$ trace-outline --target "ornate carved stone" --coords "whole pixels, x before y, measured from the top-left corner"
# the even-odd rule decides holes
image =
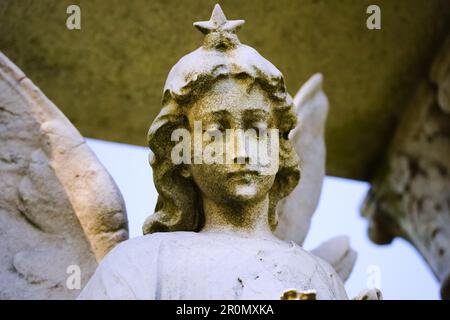
[[[385,244],[391,242],[394,237],[401,237],[412,243],[425,259],[441,284],[441,296],[445,299],[450,298],[450,37],[448,37],[431,70],[430,77],[419,86],[410,102],[397,129],[384,163],[372,183],[371,189],[366,199],[362,212],[370,221],[369,234],[374,243]]]

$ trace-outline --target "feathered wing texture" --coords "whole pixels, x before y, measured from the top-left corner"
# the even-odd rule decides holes
[[[289,196],[282,200],[277,206],[278,220],[278,225],[275,233],[280,239],[291,240],[302,246],[310,227],[312,217],[318,204],[325,174],[326,150],[324,138],[324,134],[329,105],[327,97],[322,89],[323,78],[321,74],[315,74],[304,84],[295,96],[294,101],[298,118],[298,125],[290,134],[290,138],[300,159],[301,171],[301,178],[299,183]],[[351,248],[347,238],[339,237],[329,240],[320,246],[314,253],[328,262],[334,267],[342,279],[346,280],[352,269],[357,255]]]
[[[58,108],[5,56],[0,51],[0,264],[0,299],[74,299],[80,291],[69,289],[66,285],[68,278],[76,288],[78,270],[68,268],[74,265],[80,267],[81,289],[96,268],[98,261],[116,244],[128,238],[127,216],[123,199],[113,180],[86,144],[83,138]]]
[[[311,218],[317,206],[320,196],[323,180],[325,176],[325,161],[326,153],[324,139],[324,130],[328,109],[328,101],[326,96],[322,90],[322,75],[316,74],[305,83],[294,97],[294,102],[298,119],[297,127],[290,134],[290,138],[300,159],[301,173],[301,178],[299,183],[293,191],[278,204],[278,224],[276,233],[281,239],[292,240],[301,245],[303,243],[309,229]]]

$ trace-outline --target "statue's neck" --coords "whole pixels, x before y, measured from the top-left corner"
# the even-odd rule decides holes
[[[244,236],[269,238],[273,237],[268,220],[269,200],[268,196],[259,201],[253,201],[249,203],[241,204],[234,203],[230,204],[217,203],[207,198],[203,198],[203,206],[205,218],[204,226],[201,232],[219,232],[240,234]]]

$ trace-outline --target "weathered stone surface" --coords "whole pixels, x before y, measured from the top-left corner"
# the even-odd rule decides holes
[[[450,36],[448,36],[433,65],[430,76],[432,81],[437,87],[437,101],[442,111],[448,114],[450,113]]]
[[[81,287],[87,281],[104,255],[114,246],[128,237],[125,207],[120,193],[112,179],[87,146],[81,136],[68,120],[16,66],[0,52],[0,257],[0,299],[64,299],[76,297],[80,290],[69,290],[66,285],[68,266],[75,265],[81,269]]]
[[[298,121],[296,128],[290,132],[290,138],[299,157],[301,169],[301,178],[299,183],[287,197],[281,200],[277,207],[279,222],[275,234],[283,239],[292,240],[301,245],[302,245],[310,227],[311,218],[317,207],[321,192],[325,171],[326,152],[324,138],[324,133],[329,105],[328,100],[322,89],[323,78],[321,74],[316,74],[309,79],[302,87],[296,95],[294,100]]]
[[[299,246],[282,241],[276,238],[260,238],[241,236],[235,233],[181,232],[157,233],[129,240],[119,245],[108,254],[82,292],[78,299],[171,299],[175,300],[190,299],[247,299],[256,300],[279,299],[288,288],[295,288],[298,292],[313,289],[317,292],[317,299],[348,299],[341,281],[329,264],[304,250]]]
[[[248,25],[259,32],[242,31],[241,39],[255,47],[278,66],[286,77],[291,94],[314,73],[321,71],[326,79],[325,87],[331,106],[326,134],[328,149],[327,174],[366,180],[371,177],[389,142],[394,129],[412,89],[426,71],[450,24],[450,2],[446,0],[377,0],[382,12],[382,30],[369,31],[366,27],[366,8],[374,2],[370,0],[320,1],[311,0],[299,1],[286,0],[256,1],[231,0],[222,2],[230,17],[245,15]],[[75,3],[69,0],[1,0],[0,5],[0,48],[27,73],[60,108],[85,136],[143,145],[148,124],[160,110],[161,89],[168,70],[184,53],[199,46],[202,38],[189,30],[195,18],[209,13],[211,2],[195,0],[165,0],[157,1],[135,0],[124,1],[81,0],[76,2],[82,9],[82,31],[68,31],[65,26],[67,5]]]
[[[450,36],[445,43],[433,66],[430,79],[424,80],[413,96],[392,142],[384,164],[373,183],[362,212],[370,221],[369,235],[374,242],[382,244],[391,242],[397,236],[404,238],[413,244],[425,259],[442,285],[441,294],[443,298],[450,299],[450,130],[450,115],[448,107],[449,96],[448,83],[450,76]]]
[[[313,215],[316,210],[320,197],[323,182],[325,175],[326,151],[324,138],[327,116],[329,105],[327,97],[322,89],[323,75],[315,74],[304,84],[294,98],[294,102],[298,119],[297,127],[289,133],[295,150],[299,157],[301,169],[301,178],[299,183],[289,195],[280,201],[277,207],[278,224],[274,234],[281,239],[295,242],[302,245],[308,233]],[[356,253],[350,246],[348,238],[344,237],[337,237],[327,241],[312,252],[318,256],[330,263],[344,281],[348,278],[356,261]]]
[[[346,236],[336,236],[326,241],[310,252],[328,262],[332,266],[343,281],[346,281],[350,275],[352,271],[356,261],[357,255],[356,251],[351,248],[349,238]]]
[[[376,289],[366,289],[356,296],[353,300],[382,300],[383,298],[383,296],[380,290]]]

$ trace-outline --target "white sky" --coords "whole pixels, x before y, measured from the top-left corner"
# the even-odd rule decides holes
[[[311,228],[304,245],[305,249],[312,249],[324,241],[334,236],[344,234],[350,237],[351,245],[358,253],[358,258],[354,269],[349,279],[346,283],[346,287],[349,297],[353,297],[366,288],[372,272],[371,266],[379,267],[381,290],[385,299],[439,299],[439,285],[422,259],[411,245],[402,239],[396,239],[391,245],[381,246],[373,244],[367,237],[367,221],[359,215],[359,207],[368,189],[368,183],[331,177],[326,177],[319,206],[314,216]],[[144,221],[148,215],[152,214],[156,203],[157,194],[153,183],[151,167],[148,163],[148,152],[147,148],[97,140],[87,139],[89,145],[115,180],[121,191],[126,203],[131,237],[142,236],[141,228]]]

